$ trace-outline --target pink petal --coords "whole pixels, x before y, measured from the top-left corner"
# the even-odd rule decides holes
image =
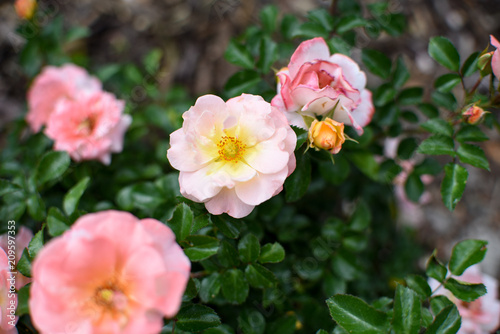
[[[231,216],[235,218],[241,218],[246,216],[251,213],[254,207],[253,205],[249,205],[240,200],[236,194],[234,189],[230,189],[224,188],[215,196],[207,202],[205,204],[207,210],[211,213],[216,215],[226,213]]]
[[[330,57],[329,61],[339,65],[342,69],[342,73],[346,80],[351,86],[360,91],[364,89],[366,85],[366,77],[365,73],[361,71],[357,63],[353,61],[350,57],[340,54],[335,54]]]
[[[369,90],[365,89],[361,92],[361,101],[357,108],[352,112],[352,116],[357,124],[362,127],[363,127],[370,123],[372,118],[375,111],[372,100],[372,94]]]
[[[286,166],[281,170],[273,174],[259,174],[249,182],[238,183],[235,187],[236,194],[241,201],[249,205],[255,206],[269,199],[276,194],[276,191],[281,188],[288,174],[288,167]]]
[[[244,159],[251,167],[261,173],[276,173],[282,170],[288,163],[289,157],[289,153],[282,148],[280,145],[285,139],[287,135],[287,128],[283,128],[277,130],[273,137],[268,140],[261,142],[246,153]]]
[[[300,44],[292,56],[288,68],[290,73],[290,77],[294,78],[302,65],[307,62],[311,62],[317,60],[325,60],[329,58],[330,54],[329,48],[323,38],[318,37],[310,40],[305,41]]]

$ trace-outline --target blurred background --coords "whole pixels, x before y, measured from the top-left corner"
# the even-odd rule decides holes
[[[331,1],[321,0],[81,0],[38,1],[39,10],[35,20],[42,27],[62,14],[64,26],[80,26],[89,28],[87,36],[65,44],[65,52],[87,55],[90,70],[112,63],[139,63],[153,49],[160,49],[162,54],[160,69],[152,78],[162,94],[179,85],[185,88],[191,97],[218,92],[230,76],[238,70],[224,59],[224,52],[230,39],[242,33],[249,26],[258,22],[258,13],[263,6],[274,3],[279,9],[280,15],[290,13],[302,18],[308,11],[320,7],[329,8],[334,15],[336,10]],[[429,85],[444,71],[427,54],[428,39],[437,35],[446,36],[455,44],[463,57],[488,47],[490,33],[500,38],[500,0],[390,0],[390,11],[403,13],[407,18],[407,31],[396,39],[383,34],[376,40],[359,38],[351,56],[359,61],[361,48],[368,46],[393,56],[402,54],[412,74],[411,79],[406,85]],[[493,139],[482,145],[490,161],[491,173],[470,166],[468,184],[464,197],[452,214],[441,203],[439,191],[440,180],[433,180],[422,207],[412,207],[399,213],[401,228],[411,224],[421,242],[427,247],[439,247],[440,257],[447,258],[454,242],[467,238],[485,239],[490,242],[488,253],[482,265],[483,271],[500,278],[500,138],[497,131],[491,130],[486,133]],[[2,135],[11,120],[18,118],[26,112],[25,95],[30,83],[23,69],[19,64],[19,54],[27,40],[20,35],[36,37],[37,31],[17,31],[20,21],[15,12],[12,1],[0,0],[0,147],[2,147]],[[377,87],[378,78],[368,75],[368,87]],[[132,91],[129,98],[141,102],[141,91]],[[377,1],[361,0],[363,6]]]

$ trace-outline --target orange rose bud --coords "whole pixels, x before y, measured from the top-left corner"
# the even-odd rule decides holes
[[[327,117],[324,121],[320,121],[314,120],[312,123],[308,133],[309,145],[317,149],[322,149],[327,150],[331,153],[334,154],[338,153],[341,149],[342,144],[345,142],[344,128],[344,124],[333,120]]]
[[[37,4],[36,0],[16,0],[15,4],[14,4],[17,14],[20,18],[28,20],[32,18],[34,14]]]
[[[486,113],[483,109],[477,106],[473,105],[472,105],[463,112],[462,115],[467,123],[472,124],[476,124],[480,121],[481,121],[484,116]]]

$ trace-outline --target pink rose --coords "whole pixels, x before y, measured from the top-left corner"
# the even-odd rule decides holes
[[[46,125],[51,114],[55,109],[56,104],[62,99],[68,99],[72,100],[101,90],[101,84],[99,80],[89,75],[84,69],[72,64],[66,64],[61,67],[47,66],[43,70],[34,80],[27,97],[28,103],[28,112],[26,119],[31,128],[34,132],[38,132],[44,124]]]
[[[183,116],[184,120],[183,127],[170,135],[170,146],[167,156],[172,166],[180,171],[179,180],[181,193],[187,198],[197,202],[203,202],[210,213],[215,214],[227,213],[236,218],[247,216],[255,206],[267,200],[281,191],[286,178],[295,168],[294,150],[296,143],[296,136],[282,113],[258,96],[244,94],[226,101],[214,95],[206,95],[199,98],[194,105]]]
[[[121,152],[123,148],[123,140],[124,134],[131,122],[131,116],[122,114],[125,103],[115,98],[112,94],[100,91],[76,100],[64,99],[59,101],[49,119],[45,133],[48,137],[54,140],[54,149],[67,152],[75,161],[88,160],[98,160],[108,165],[111,161],[111,152]]]
[[[437,289],[436,294],[446,295],[449,299],[455,303],[462,318],[462,324],[458,334],[488,334],[499,328],[500,322],[500,302],[498,299],[498,283],[496,279],[488,275],[481,273],[478,265],[471,266],[460,276],[456,277],[458,280],[471,283],[481,283],[485,285],[487,290],[487,294],[471,302],[465,302],[458,299],[442,286]],[[436,289],[440,285],[436,280],[430,279],[429,284],[432,290]]]
[[[178,312],[190,273],[190,262],[176,242],[174,233],[165,225],[154,219],[138,219],[129,213],[116,211],[104,211],[82,216],[74,224],[71,229],[61,236],[50,241],[39,253],[33,263],[33,280],[29,305],[33,323],[40,333],[118,333],[122,334],[159,333],[163,325],[163,316],[172,317]]]
[[[319,37],[302,42],[292,56],[288,66],[277,73],[278,81],[278,93],[270,103],[285,113],[290,124],[306,129],[308,124],[318,116],[327,115],[331,110],[335,109],[332,119],[338,122],[353,126],[359,135],[363,133],[363,128],[371,121],[374,110],[371,91],[365,89],[366,81],[366,76],[352,59],[342,54],[330,54],[329,48],[323,38]],[[309,122],[304,122],[304,117],[312,118]]]
[[[491,60],[491,64],[492,70],[494,74],[497,78],[500,78],[500,50],[499,52],[500,42],[492,35],[490,35],[490,44],[496,48],[494,52]]]
[[[16,278],[9,273],[11,272],[7,253],[2,249],[0,249],[0,333],[5,334],[18,334],[17,329],[15,328],[18,318],[15,314],[17,307],[17,294],[14,292],[15,288],[14,282]]]
[[[22,225],[18,232],[15,236],[15,264],[17,265],[22,255],[24,249],[27,248],[33,236],[31,230],[23,226]],[[31,282],[31,279],[23,275],[16,270],[12,270],[17,272],[15,281],[16,289],[18,290],[27,284]],[[7,254],[9,249],[8,238],[8,233],[0,235],[0,246]]]

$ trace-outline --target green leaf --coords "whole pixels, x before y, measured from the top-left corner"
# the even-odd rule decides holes
[[[438,91],[434,91],[431,95],[433,102],[442,107],[448,110],[453,111],[457,108],[457,101],[454,95],[450,92],[446,93]]]
[[[183,241],[186,237],[190,235],[193,223],[194,217],[193,213],[191,209],[188,205],[184,203],[179,203],[174,210],[173,214],[171,219],[167,221],[167,224],[172,230],[175,233],[177,242]]]
[[[281,24],[280,28],[284,38],[288,40],[292,39],[296,34],[298,29],[299,29],[300,24],[296,16],[291,14],[285,14],[281,22]]]
[[[224,240],[223,240],[220,245],[218,252],[218,259],[221,265],[226,268],[237,267],[240,263],[238,256],[238,252],[236,250],[228,241]]]
[[[271,33],[276,29],[276,25],[278,13],[278,9],[276,6],[272,5],[267,5],[261,10],[260,14],[260,18],[264,31]]]
[[[208,329],[204,331],[203,330],[203,334],[234,334],[234,332],[232,328],[228,325],[223,324],[223,325],[218,326],[213,328]]]
[[[238,269],[230,269],[223,274],[221,278],[221,287],[223,296],[232,304],[239,304],[243,303],[246,299],[248,295],[249,290],[249,286],[246,280],[242,271]]]
[[[29,314],[29,308],[30,288],[31,284],[28,284],[24,286],[17,292],[17,304],[16,315],[19,316],[26,314]]]
[[[432,297],[430,301],[430,305],[433,313],[436,315],[440,313],[445,307],[454,305],[454,303],[449,300],[446,296],[442,295],[437,295],[433,297]]]
[[[259,68],[262,73],[268,73],[271,71],[271,67],[278,58],[278,47],[276,43],[268,36],[264,36],[261,40],[259,51],[260,57],[257,63],[257,67]]]
[[[429,259],[426,266],[426,275],[435,279],[440,282],[443,282],[446,277],[447,273],[447,269],[446,268],[436,257],[436,250],[435,250]]]
[[[453,293],[454,296],[466,302],[471,302],[482,296],[486,294],[487,292],[486,288],[484,284],[475,284],[467,282],[459,281],[453,278],[448,278],[444,283],[444,287]]]
[[[255,262],[259,258],[260,252],[260,246],[258,238],[252,233],[247,234],[239,241],[238,248],[240,258],[243,262],[248,263]]]
[[[407,285],[407,286],[417,293],[420,296],[424,299],[430,297],[432,292],[430,287],[425,278],[421,276],[417,275],[408,275],[405,280]]]
[[[397,155],[400,159],[405,160],[409,160],[413,155],[418,146],[418,144],[416,139],[412,137],[409,137],[404,139],[399,143],[397,151]]]
[[[367,67],[369,71],[376,75],[382,77],[380,78],[386,79],[389,77],[392,65],[391,60],[383,53],[379,51],[370,49],[362,49],[362,60],[365,66]]]
[[[240,234],[242,227],[243,229],[243,224],[241,220],[236,219],[226,216],[216,215],[212,215],[212,221],[215,226],[227,237],[233,239],[237,238]]]
[[[442,168],[439,162],[432,158],[428,157],[427,158],[426,158],[419,164],[415,166],[414,171],[416,173],[419,175],[436,175],[442,172]]]
[[[238,324],[239,332],[245,334],[264,334],[266,326],[266,321],[263,315],[258,311],[256,307],[252,308],[243,308],[239,313],[237,318]]]
[[[470,76],[478,70],[478,62],[480,54],[480,52],[475,52],[469,56],[462,66],[461,71],[460,71],[463,76],[466,77]]]
[[[469,239],[460,242],[456,244],[453,248],[449,264],[450,271],[455,275],[458,276],[462,275],[465,270],[469,267],[482,261],[486,253],[488,241]]]
[[[450,40],[441,36],[431,38],[429,43],[428,50],[429,55],[440,64],[445,67],[452,71],[457,72],[459,71],[460,61],[460,57],[458,52]]]
[[[193,221],[193,224],[191,229],[191,233],[195,233],[197,232],[204,227],[212,225],[212,221],[210,215],[208,214],[202,214],[197,216],[196,216]]]
[[[317,37],[323,37],[324,39],[328,38],[329,34],[329,32],[321,23],[315,22],[305,22],[300,25],[295,29],[293,37],[300,37],[305,39],[309,39]]]
[[[250,264],[246,267],[245,271],[245,275],[247,280],[252,287],[261,289],[270,288],[274,287],[277,283],[277,280],[275,276],[271,271],[259,264],[255,263],[254,264]]]
[[[219,316],[210,308],[206,306],[197,304],[188,304],[180,309],[176,317],[177,320],[176,323],[177,328],[184,331],[197,332],[220,325],[221,323]]]
[[[419,334],[421,323],[421,304],[420,299],[414,291],[401,285],[397,285],[394,303],[393,328],[397,334]]]
[[[0,196],[1,196],[14,192],[18,191],[22,191],[23,189],[22,187],[14,183],[4,179],[0,179]]]
[[[358,15],[350,15],[348,16],[344,16],[340,21],[336,27],[336,31],[338,34],[342,34],[351,30],[355,28],[364,26],[368,23],[365,19]]]
[[[439,116],[439,110],[433,105],[429,103],[422,103],[418,105],[419,110],[426,116],[430,118],[435,118]]]
[[[423,92],[423,88],[421,87],[411,87],[405,89],[401,91],[397,99],[399,104],[402,105],[416,105],[422,102]]]
[[[60,151],[51,151],[43,155],[36,168],[35,173],[35,179],[37,180],[37,184],[40,186],[44,184],[49,181],[53,180],[62,176],[69,166],[71,161],[69,156],[66,152]]]
[[[152,211],[153,210],[166,201],[166,200],[162,193],[153,182],[144,182],[122,188],[117,195],[116,201],[120,208],[126,211],[136,208],[148,211]]]
[[[347,155],[350,161],[363,173],[367,176],[374,180],[377,179],[380,166],[375,159],[372,153],[368,152],[352,152]]]
[[[345,40],[338,36],[334,36],[329,40],[330,42],[331,48],[333,53],[340,53],[348,56],[350,55],[351,45],[345,41]]]
[[[421,125],[422,128],[434,134],[438,134],[450,137],[454,136],[453,135],[453,128],[450,123],[442,119],[438,118],[434,118],[427,121],[422,124]]]
[[[418,203],[419,200],[425,189],[425,187],[422,181],[421,180],[420,175],[417,174],[412,172],[407,178],[405,184],[405,192],[408,198],[412,201],[416,203]]]
[[[46,209],[45,204],[42,198],[39,193],[34,193],[36,194],[32,194],[26,199],[26,203],[28,211],[28,212],[33,219],[37,221],[42,221],[45,219],[46,215]]]
[[[233,39],[229,43],[224,55],[225,59],[229,62],[236,65],[246,69],[254,69],[254,60],[252,56],[248,50],[242,45],[237,42]]]
[[[489,163],[485,154],[483,150],[479,147],[475,145],[469,144],[463,144],[458,147],[457,154],[461,162],[469,164],[475,167],[481,168],[490,171]]]
[[[426,334],[456,334],[461,325],[461,319],[457,307],[453,304],[442,309],[433,322],[427,329]]]
[[[433,135],[422,142],[417,150],[419,153],[431,155],[446,155],[455,156],[454,146],[454,142],[452,138],[446,136],[438,135]]]
[[[328,182],[335,185],[340,185],[348,176],[350,172],[350,167],[348,162],[346,158],[341,155],[335,156],[335,164],[332,164],[331,161],[326,161],[319,164],[319,169],[322,177]]]
[[[396,64],[395,71],[394,69],[392,84],[394,88],[398,89],[402,87],[408,80],[410,78],[410,74],[408,69],[406,65],[405,64],[403,57],[398,57]]]
[[[322,8],[318,9],[316,9],[309,12],[308,15],[308,19],[311,21],[319,24],[328,32],[332,30],[334,25],[334,21],[332,15],[326,10]]]
[[[434,83],[434,88],[441,92],[442,92],[446,93],[451,91],[456,85],[460,84],[461,80],[461,76],[455,73],[448,73],[450,74],[445,74],[437,78]]]
[[[485,141],[489,139],[484,133],[483,131],[476,126],[472,125],[466,125],[459,129],[458,131],[455,138],[458,141],[462,143],[465,142],[476,142]]]
[[[350,219],[349,224],[349,230],[357,232],[362,232],[366,230],[370,226],[371,218],[372,220],[370,209],[364,200],[358,202],[355,210]]]
[[[259,73],[253,70],[243,70],[238,72],[237,72],[229,78],[224,88],[228,96],[238,96],[243,93],[248,92],[256,86],[261,82],[261,78]]]
[[[311,178],[311,164],[309,156],[305,154],[298,153],[296,156],[297,163],[295,171],[286,179],[284,185],[286,193],[285,197],[287,202],[292,202],[296,201],[302,197],[306,192],[309,186]]]
[[[90,177],[87,176],[83,178],[74,186],[68,191],[64,197],[63,204],[63,208],[66,214],[69,216],[75,211],[78,206],[80,199],[87,187],[90,181]]]
[[[297,317],[294,315],[286,315],[284,316],[279,318],[274,321],[267,323],[266,327],[267,329],[267,333],[291,334],[296,333],[296,331]],[[325,334],[329,334],[327,333],[325,332]]]
[[[31,259],[35,259],[40,250],[43,248],[44,237],[43,236],[45,225],[43,225],[41,230],[38,231],[33,237],[29,243],[28,248],[28,253]]]
[[[200,286],[199,295],[201,299],[204,303],[207,303],[214,299],[218,294],[220,290],[221,286],[221,282],[220,275],[217,271],[208,276],[203,279]]]
[[[174,201],[176,197],[181,195],[180,190],[178,179],[178,173],[170,173],[157,179],[156,179],[154,183],[156,187],[161,193],[163,198],[167,201]]]
[[[23,275],[27,277],[31,277],[31,271],[32,265],[28,250],[29,249],[24,249],[20,259],[19,260],[16,267],[19,272]]]
[[[396,95],[396,89],[392,88],[390,83],[386,83],[381,85],[380,85],[374,93],[373,98],[373,99],[375,106],[382,106],[387,104],[393,101]]]
[[[445,167],[445,176],[442,182],[441,187],[441,193],[443,202],[447,208],[451,211],[453,211],[456,205],[461,198],[465,188],[468,176],[467,170],[463,167],[457,164],[452,163],[448,163]]]
[[[186,238],[188,245],[184,248],[184,252],[192,262],[197,262],[212,256],[217,253],[219,246],[219,240],[213,237],[200,235],[191,235]]]
[[[265,244],[261,249],[261,250],[259,258],[259,262],[264,263],[277,263],[283,261],[283,260],[285,256],[285,251],[283,247],[277,242],[273,243],[273,244],[269,243]]]
[[[349,295],[335,295],[326,301],[333,319],[342,327],[349,332],[360,334],[376,334],[387,333],[389,328],[389,321],[386,314],[377,310],[359,298]]]
[[[49,234],[54,237],[58,236],[65,232],[65,231],[69,229],[68,221],[64,214],[56,207],[51,207],[48,212],[47,221],[47,225]]]

